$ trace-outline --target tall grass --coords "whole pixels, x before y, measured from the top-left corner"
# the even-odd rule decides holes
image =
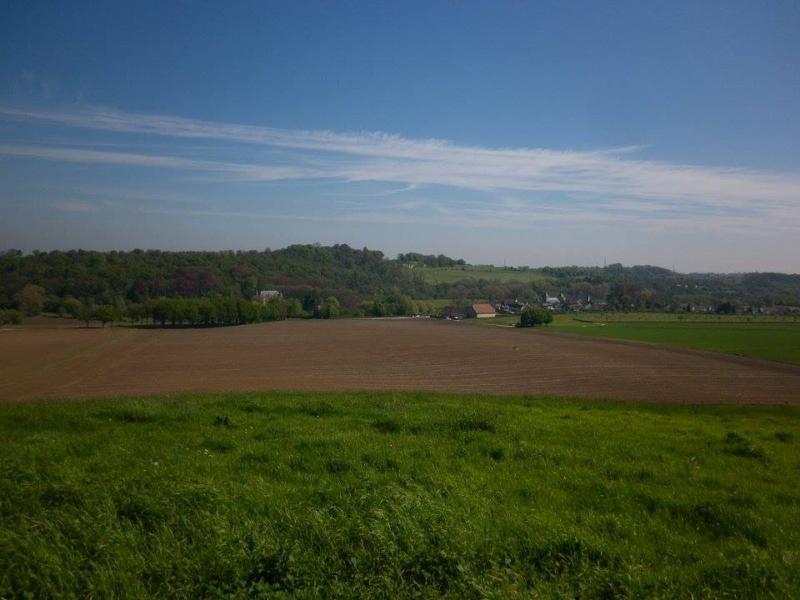
[[[273,393],[1,407],[0,412],[0,597],[286,597],[451,597],[455,598],[560,597],[797,597],[800,593],[800,411],[790,407],[661,407],[553,400],[417,394],[279,394]]]

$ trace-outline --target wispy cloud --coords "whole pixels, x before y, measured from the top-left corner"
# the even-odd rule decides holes
[[[435,139],[417,140],[381,133],[343,133],[284,129],[203,121],[172,116],[136,114],[96,108],[77,111],[42,111],[0,107],[0,118],[101,131],[116,134],[135,134],[179,139],[201,139],[219,143],[261,147],[281,153],[281,161],[241,162],[208,158],[57,147],[0,145],[0,154],[53,160],[148,167],[203,172],[214,177],[247,181],[260,181],[328,179],[355,182],[380,182],[405,186],[397,190],[373,194],[375,198],[432,185],[496,193],[499,201],[507,193],[547,193],[577,197],[585,220],[593,213],[608,218],[647,212],[650,219],[680,210],[728,216],[728,211],[751,211],[749,216],[736,215],[737,219],[780,215],[794,225],[800,222],[800,174],[765,172],[751,169],[696,166],[634,159],[637,147],[583,151],[566,151],[538,148],[498,149],[455,144]],[[506,205],[508,213],[524,212],[523,205]]]
[[[78,148],[48,147],[24,145],[0,145],[0,155],[59,161],[171,169],[221,173],[239,178],[260,181],[287,179],[312,178],[317,174],[312,171],[293,167],[234,163],[206,160],[200,160],[171,156],[89,150]]]
[[[88,202],[80,200],[69,200],[65,201],[56,202],[50,205],[53,209],[65,212],[86,213],[95,211],[96,207]]]

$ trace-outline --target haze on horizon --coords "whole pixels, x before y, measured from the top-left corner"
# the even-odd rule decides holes
[[[688,272],[800,271],[800,45],[800,5],[787,1],[758,6],[745,2],[650,4],[626,2],[600,7],[592,3],[412,3],[378,6],[362,3],[259,3],[125,6],[40,2],[10,4],[0,25],[0,249],[257,249],[315,242],[381,249],[390,257],[400,252],[442,253],[484,265],[653,264]]]

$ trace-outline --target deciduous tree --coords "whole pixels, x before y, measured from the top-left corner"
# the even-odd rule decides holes
[[[41,313],[44,306],[46,297],[45,293],[45,289],[37,285],[27,284],[14,296],[20,310],[27,316],[35,316]]]

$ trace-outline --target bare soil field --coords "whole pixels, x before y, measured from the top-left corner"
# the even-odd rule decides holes
[[[570,337],[516,329],[471,327],[462,323],[406,320],[338,320],[330,321],[290,321],[237,327],[200,329],[0,329],[0,403],[190,392],[227,392],[269,390],[407,390],[499,394],[522,394],[679,403],[800,403],[800,367],[704,352],[675,349],[641,343]]]

